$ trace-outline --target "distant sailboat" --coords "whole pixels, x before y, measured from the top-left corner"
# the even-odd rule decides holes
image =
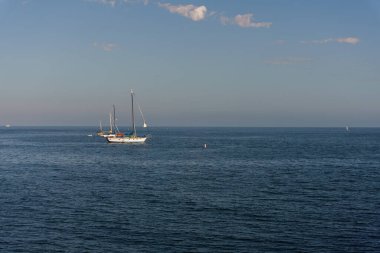
[[[99,130],[96,134],[99,136],[103,136],[104,134],[104,132],[102,127],[102,123],[103,122],[99,121]]]
[[[350,131],[349,126],[346,126],[346,131],[349,132]]]
[[[126,135],[119,133],[114,137],[108,137],[107,140],[110,143],[131,143],[129,144],[136,143],[143,143],[146,141],[147,137],[145,136],[138,136],[136,130],[134,112],[134,93],[132,89],[131,92],[131,100],[132,108],[131,106],[132,116],[132,131],[130,134]],[[145,119],[144,121],[144,125],[146,126]],[[140,112],[142,113],[141,110],[140,108]]]
[[[113,115],[111,112],[109,115],[109,119],[110,129],[107,131],[103,131],[100,121],[100,131],[96,134],[99,136],[107,138],[108,137],[115,137],[118,131],[116,130],[118,129],[116,125],[116,114],[115,105],[113,105]]]
[[[138,107],[143,120],[143,127],[146,128],[149,126],[146,124],[145,118],[142,112],[140,105],[138,103]]]

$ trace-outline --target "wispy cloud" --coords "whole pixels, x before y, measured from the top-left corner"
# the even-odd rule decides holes
[[[137,4],[144,3],[142,4],[147,5],[149,4],[149,0],[123,0],[125,3],[130,4]]]
[[[359,43],[360,41],[360,39],[356,37],[343,37],[341,38],[330,38],[319,40],[305,41],[301,41],[301,43],[306,44],[319,44],[336,43],[343,43],[355,45]]]
[[[115,6],[118,1],[116,0],[85,0],[89,2],[94,2],[103,4],[112,6],[113,7]]]
[[[221,23],[224,25],[232,24],[237,25],[243,28],[268,28],[272,26],[272,22],[258,22],[254,20],[252,12],[247,14],[239,14],[234,17],[235,18],[230,18],[225,16],[221,16],[220,19]]]
[[[341,43],[345,43],[352,44],[354,45],[359,43],[360,41],[360,39],[356,37],[348,37],[344,38],[338,38],[337,37],[336,42]]]
[[[118,46],[114,43],[102,43],[94,42],[93,45],[95,48],[99,48],[104,51],[109,52],[110,52],[117,48]]]
[[[117,4],[124,3],[128,4],[143,3],[145,5],[147,5],[149,2],[149,0],[85,0],[85,1],[98,3],[112,6],[113,7],[117,5]]]
[[[304,64],[308,63],[312,61],[312,59],[308,58],[292,57],[289,57],[285,58],[280,58],[267,60],[265,63],[267,64],[276,65],[291,65],[300,64]]]
[[[206,6],[203,5],[199,6],[195,6],[191,4],[185,5],[174,5],[167,3],[158,3],[159,6],[163,8],[168,10],[169,12],[178,14],[190,19],[194,21],[199,21],[205,19],[207,14],[207,10]]]

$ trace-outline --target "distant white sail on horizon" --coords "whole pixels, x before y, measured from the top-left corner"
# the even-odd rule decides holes
[[[143,127],[146,128],[147,128],[148,125],[146,123],[145,118],[143,114],[140,106],[138,102],[137,101],[138,107],[138,108],[142,117],[143,121]]]

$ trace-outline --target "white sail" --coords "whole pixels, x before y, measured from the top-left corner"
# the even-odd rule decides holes
[[[146,128],[147,126],[145,119],[145,118],[142,111],[140,106],[138,102],[137,102],[140,113],[143,120],[143,127]]]
[[[148,127],[148,124],[147,126],[146,121],[141,108],[139,103],[137,101],[138,108],[143,121],[143,127],[146,128]]]

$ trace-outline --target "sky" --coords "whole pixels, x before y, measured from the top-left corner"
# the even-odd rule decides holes
[[[152,126],[223,126],[282,127],[380,127],[380,1],[352,0],[228,0],[208,1],[190,0],[186,1],[164,0],[0,0],[0,125],[8,124],[25,126],[40,125],[73,126],[106,124],[112,104],[116,105],[118,125],[130,125],[130,88],[134,91],[148,124]]]

